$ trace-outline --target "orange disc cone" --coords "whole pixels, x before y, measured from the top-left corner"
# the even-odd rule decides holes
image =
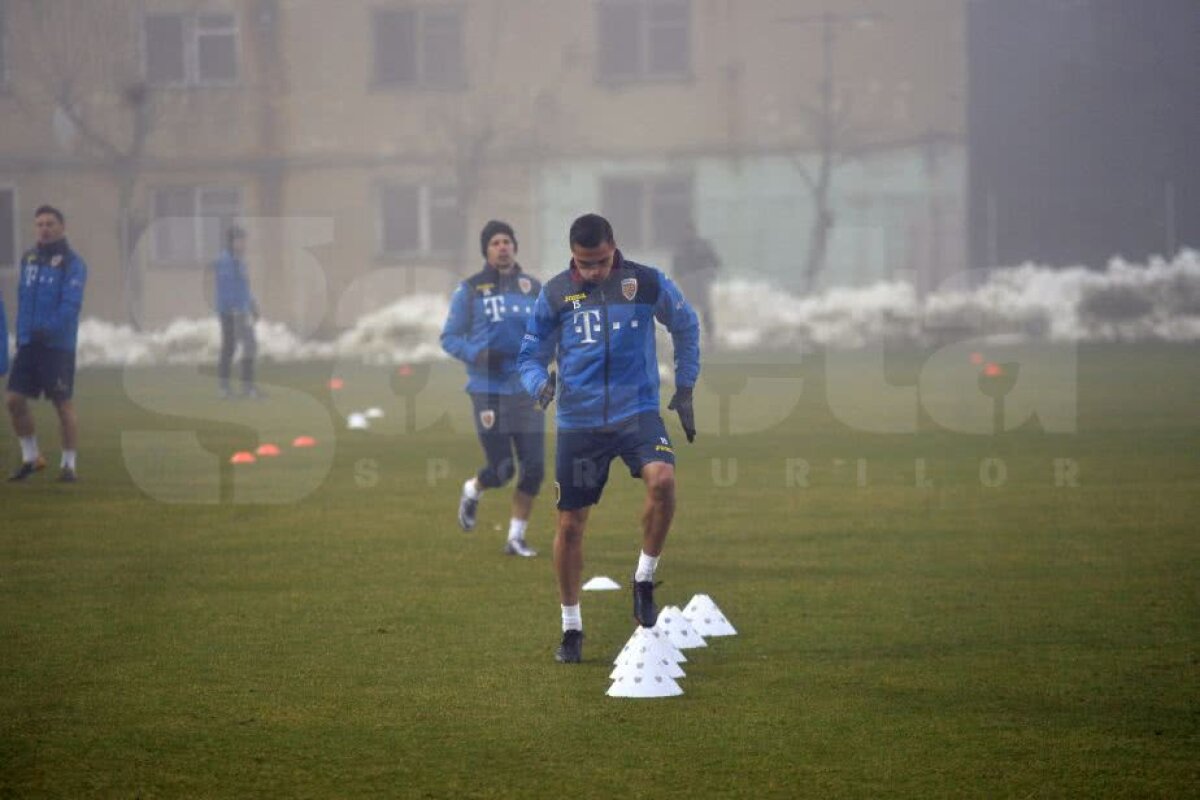
[[[255,452],[259,457],[272,457],[280,455],[280,450],[275,444],[265,443],[258,447]]]
[[[328,383],[328,388],[332,390],[339,390],[344,387],[344,383],[343,379],[339,378],[332,378]]]
[[[296,448],[307,448],[316,446],[316,441],[313,437],[307,436],[300,436],[293,439],[292,446]]]
[[[413,370],[411,366],[406,364],[400,366],[397,371],[399,376],[404,377],[409,377],[413,374]]]
[[[985,365],[984,372],[985,376],[990,377],[1000,377],[1003,373],[1003,369],[1000,365],[993,362],[990,362]]]
[[[972,352],[970,355],[970,362],[975,365],[979,365],[983,363],[984,359],[983,354],[978,352]]]
[[[250,464],[256,462],[256,458],[253,453],[246,451],[238,451],[230,459],[230,464]]]

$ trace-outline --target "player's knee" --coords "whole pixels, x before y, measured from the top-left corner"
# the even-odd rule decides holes
[[[558,535],[564,539],[567,543],[577,543],[582,540],[584,529],[584,517],[568,512],[560,512],[557,529]]]
[[[506,459],[494,466],[494,470],[500,485],[506,484],[515,476],[516,469],[512,459]]]
[[[6,396],[6,407],[10,414],[18,415],[24,412],[27,407],[27,404],[24,397],[18,393],[14,392],[9,392]]]
[[[518,489],[523,492],[532,496],[537,495],[544,480],[544,467],[540,464],[522,465],[521,477],[518,483]]]
[[[675,478],[672,470],[658,470],[647,476],[646,481],[647,488],[651,498],[657,502],[668,502],[674,498],[675,488]]]

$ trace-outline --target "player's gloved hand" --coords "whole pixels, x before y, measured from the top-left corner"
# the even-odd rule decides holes
[[[668,410],[676,410],[688,442],[692,443],[696,435],[693,402],[693,387],[678,387],[668,406]]]
[[[556,393],[557,379],[556,372],[551,371],[547,380],[538,391],[536,402],[541,409],[545,410],[554,399]]]

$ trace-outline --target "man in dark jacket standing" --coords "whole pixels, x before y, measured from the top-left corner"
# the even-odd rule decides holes
[[[22,452],[22,462],[9,481],[23,481],[46,466],[36,439],[35,422],[27,401],[44,395],[53,403],[60,421],[62,447],[59,480],[67,483],[76,481],[77,420],[73,400],[77,331],[87,277],[87,267],[82,258],[71,249],[65,237],[65,222],[62,212],[44,204],[35,211],[36,246],[23,255],[20,262],[16,335],[18,348],[8,381],[7,406]]]
[[[244,258],[247,233],[235,225],[226,232],[227,247],[213,265],[216,285],[216,306],[221,326],[221,345],[218,368],[221,395],[227,399],[233,396],[230,384],[231,367],[235,349],[241,347],[241,368],[242,394],[247,397],[258,397],[259,393],[255,385],[254,370],[257,347],[254,326],[259,315],[258,306],[251,292]]]
[[[506,222],[491,220],[483,228],[479,243],[486,262],[482,270],[461,283],[454,293],[441,338],[445,352],[466,364],[468,376],[466,390],[471,398],[477,432],[486,458],[485,466],[464,483],[457,517],[464,532],[474,529],[479,500],[485,490],[505,485],[520,467],[520,474],[513,497],[506,554],[532,558],[537,553],[526,545],[525,534],[533,502],[540,489],[544,473],[544,417],[522,387],[516,364],[527,322],[542,284],[524,273],[516,260],[517,243],[513,229]]]

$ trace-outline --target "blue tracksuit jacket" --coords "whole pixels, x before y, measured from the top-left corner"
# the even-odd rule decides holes
[[[612,424],[644,411],[659,412],[659,380],[655,336],[655,320],[665,325],[674,340],[676,386],[694,386],[699,374],[699,327],[696,314],[673,282],[657,269],[625,260],[618,249],[610,277],[600,284],[584,283],[573,267],[550,279],[539,297],[526,331],[519,358],[521,380],[526,391],[535,396],[548,377],[548,365],[556,350],[559,370],[557,422],[560,429],[591,428]]]
[[[78,326],[87,277],[87,267],[84,261],[72,251],[65,239],[47,246],[36,246],[23,255],[20,264],[16,334],[18,347],[36,340],[51,348],[74,351],[76,347]]]
[[[516,364],[526,326],[541,288],[540,282],[521,271],[519,265],[508,275],[501,275],[499,271],[485,264],[483,269],[460,284],[451,298],[450,309],[441,337],[442,346],[446,352],[467,365],[468,381],[466,387],[468,393],[504,394],[509,395],[523,392]],[[475,364],[475,358],[485,349],[500,351],[505,355],[498,371],[489,373],[487,366]]]
[[[216,309],[218,314],[236,313],[236,312],[257,314],[257,306],[250,289],[246,268],[243,262],[232,255],[229,251],[225,251],[213,264],[216,286]]]

